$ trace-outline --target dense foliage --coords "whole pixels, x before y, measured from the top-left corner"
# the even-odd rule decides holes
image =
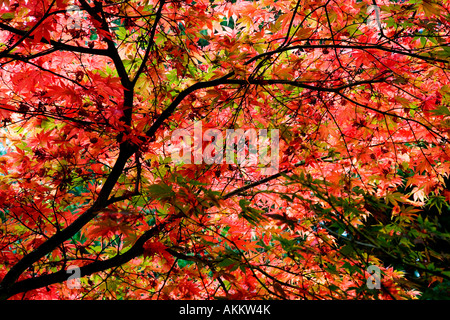
[[[447,0],[390,1],[386,0],[186,0],[0,0],[0,115],[3,150],[0,159],[0,297],[15,299],[431,299],[449,296],[450,212],[450,119],[449,38],[450,5]],[[170,155],[181,145],[170,137],[177,128],[192,133],[199,122],[204,133],[207,129],[279,130],[279,170],[266,171],[261,163],[175,163]],[[78,266],[81,276],[80,287],[67,285],[69,266]],[[368,286],[372,264],[382,270],[379,289]],[[251,152],[249,142],[240,147]]]

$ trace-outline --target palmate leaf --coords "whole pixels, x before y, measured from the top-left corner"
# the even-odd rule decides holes
[[[437,115],[449,116],[450,114],[450,110],[447,106],[442,105],[440,106],[436,109],[431,110],[429,111]]]
[[[163,201],[172,199],[175,195],[175,193],[172,189],[172,187],[168,185],[163,183],[158,183],[160,184],[154,184],[149,186],[147,190],[147,191],[151,197],[156,199],[163,200]]]
[[[267,219],[263,216],[264,211],[262,210],[256,209],[250,206],[250,202],[242,198],[239,202],[239,207],[240,205],[241,209],[240,215],[251,224],[256,225],[262,220],[263,220]]]

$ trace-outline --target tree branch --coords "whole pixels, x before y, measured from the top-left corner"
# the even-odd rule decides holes
[[[54,250],[65,241],[75,235],[79,230],[96,216],[100,210],[107,205],[109,196],[111,192],[122,172],[128,159],[137,149],[125,143],[121,145],[121,149],[118,157],[96,200],[89,209],[82,214],[71,224],[61,231],[56,233],[31,252],[27,254],[16,264],[11,268],[5,276],[0,284],[0,299],[6,296],[10,296],[10,292],[11,288],[23,272],[33,264],[46,255]]]
[[[146,131],[146,135],[149,137],[153,136],[162,124],[162,123],[170,117],[180,103],[190,94],[197,90],[215,86],[223,84],[227,84],[227,79],[234,75],[234,72],[231,72],[217,79],[209,81],[203,82],[199,82],[187,88],[180,93],[175,99],[161,114],[155,121],[150,128]]]
[[[63,75],[57,73],[53,71],[42,67],[28,60],[31,60],[20,56],[9,54],[8,54],[4,56],[12,59],[20,61],[27,63],[41,70],[41,71],[48,72],[56,76],[64,79],[73,83],[78,86],[79,86],[85,90],[88,90],[88,88],[78,82]]]
[[[374,79],[358,81],[337,87],[334,88],[330,87],[315,86],[311,85],[301,82],[293,80],[275,79],[267,79],[269,80],[261,79],[250,79],[246,80],[240,79],[232,79],[224,81],[223,84],[255,85],[259,85],[261,86],[266,85],[283,84],[312,90],[317,91],[338,93],[343,90],[361,85],[366,84],[380,83],[385,81],[389,78],[383,78],[379,79]],[[381,74],[377,76],[378,78]]]
[[[40,20],[23,35],[22,35],[21,39],[20,39],[10,47],[9,47],[4,51],[0,53],[0,57],[3,55],[10,53],[10,52],[28,37],[30,37],[31,33],[38,28],[40,24],[41,24],[49,17],[49,13],[51,9],[56,1],[57,0],[53,0],[49,7]]]
[[[77,46],[70,45],[53,40],[49,41],[45,39],[41,39],[42,44],[43,43],[52,45],[55,48],[59,50],[64,51],[83,53],[88,54],[105,56],[109,56],[109,53],[107,49],[93,49],[85,47]],[[23,36],[27,34],[27,31],[20,30],[10,26],[1,22],[0,23],[0,28],[7,31],[11,32],[17,35]],[[28,34],[27,38],[32,38]],[[2,57],[2,53],[0,53],[0,58]]]
[[[112,40],[105,37],[104,39],[108,46],[106,50],[108,54],[107,54],[113,61],[119,76],[121,80],[122,85],[130,91],[132,87],[129,79],[128,74],[125,68],[118,52],[116,48],[115,44]],[[109,27],[107,22],[103,15],[102,7],[98,8],[98,6],[92,7],[84,0],[79,0],[83,8],[96,20],[101,24],[101,29],[106,32],[110,33]]]
[[[311,44],[307,45],[298,45],[287,47],[283,47],[270,51],[265,52],[257,55],[251,58],[243,64],[247,65],[251,63],[264,57],[292,50],[301,49],[327,48],[336,49],[357,49],[361,50],[376,49],[388,52],[401,54],[420,59],[426,61],[432,61],[446,63],[450,61],[441,59],[423,56],[421,55],[405,51],[403,51],[391,48],[387,48],[380,45],[356,45],[324,44]]]
[[[133,87],[136,83],[141,73],[142,73],[146,66],[147,61],[149,57],[152,46],[153,48],[154,42],[154,38],[156,31],[157,26],[162,16],[162,9],[166,1],[162,0],[161,0],[160,5],[157,11],[154,23],[152,27],[149,40],[144,57],[134,78],[132,82]]]
[[[107,270],[111,268],[119,266],[143,254],[143,246],[146,241],[160,233],[166,226],[175,220],[184,216],[180,213],[172,216],[162,223],[155,226],[140,236],[133,246],[123,254],[119,254],[110,259],[97,261],[85,266],[80,267],[80,273],[82,277],[95,273]],[[14,284],[5,293],[4,288],[0,288],[0,299],[6,299],[16,294],[58,283],[65,282],[68,278],[68,274],[65,270],[61,270],[54,273],[40,276],[20,281]]]

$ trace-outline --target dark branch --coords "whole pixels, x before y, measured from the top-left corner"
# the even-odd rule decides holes
[[[58,41],[52,40],[49,41],[45,39],[41,39],[42,44],[43,43],[52,45],[56,50],[65,51],[81,53],[90,54],[94,55],[109,56],[109,53],[107,49],[93,49],[85,47],[69,45]],[[27,34],[27,31],[20,30],[10,26],[1,22],[0,23],[0,28],[7,31],[11,32],[17,35],[24,36]],[[32,38],[28,34],[27,38]],[[1,58],[3,53],[0,53],[0,58]]]
[[[111,192],[122,172],[128,159],[137,149],[122,143],[121,150],[114,166],[104,184],[96,200],[89,209],[88,209],[82,214],[71,224],[61,231],[55,234],[33,251],[24,256],[21,260],[10,269],[3,279],[0,285],[0,299],[6,296],[10,296],[10,289],[14,284],[22,273],[29,267],[47,254],[51,252],[65,241],[75,235],[79,230],[96,216],[100,210],[104,208],[108,203],[108,199]]]
[[[156,14],[155,20],[152,27],[150,34],[149,40],[144,57],[142,60],[141,64],[133,80],[132,81],[133,86],[135,85],[140,75],[144,70],[150,54],[151,50],[154,45],[154,38],[156,31],[157,26],[162,16],[162,9],[164,5],[165,1],[161,0],[160,5]]]
[[[100,260],[79,268],[82,277],[123,265],[134,258],[143,254],[143,246],[145,242],[158,234],[169,224],[183,215],[179,214],[170,217],[164,222],[157,225],[143,234],[127,252],[117,255],[112,258],[105,260]],[[16,294],[66,281],[69,275],[65,270],[61,270],[54,273],[40,276],[20,281],[11,286],[11,287],[6,293],[0,287],[0,299],[6,299]]]
[[[220,78],[214,80],[203,82],[199,82],[187,88],[180,93],[175,99],[161,114],[155,121],[152,125],[146,132],[147,137],[152,137],[163,123],[166,120],[170,117],[181,102],[190,94],[200,89],[217,86],[223,84],[227,84],[227,80],[234,75],[234,71]]]
[[[416,58],[426,61],[432,61],[437,62],[448,63],[450,61],[421,55],[407,51],[403,51],[391,48],[387,48],[383,46],[379,45],[356,45],[324,44],[310,44],[308,45],[298,45],[287,47],[282,47],[275,50],[265,52],[255,56],[250,59],[243,64],[247,65],[255,61],[265,57],[284,52],[292,50],[303,49],[325,48],[338,49],[347,49],[364,50],[375,49],[388,52],[400,54]]]

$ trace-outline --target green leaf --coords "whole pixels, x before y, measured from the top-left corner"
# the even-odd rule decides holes
[[[151,197],[156,198],[162,200],[166,200],[175,196],[175,194],[172,189],[172,187],[166,184],[162,183],[158,184],[155,184],[148,187],[148,191]]]
[[[420,37],[420,41],[423,47],[424,46],[425,46],[427,42],[427,38],[425,37]]]
[[[219,263],[218,264],[219,267],[227,267],[233,264],[236,264],[236,260],[235,262],[234,260],[229,258],[226,258]]]
[[[439,106],[435,109],[429,111],[433,113],[436,115],[441,115],[448,116],[450,115],[450,111],[449,108],[444,105],[440,105],[442,106]]]
[[[7,12],[7,13],[2,14],[1,18],[4,20],[12,20],[15,16],[15,14],[11,12]]]
[[[359,30],[360,25],[358,24],[353,24],[346,27],[346,28],[350,35],[351,36],[357,35],[361,35],[363,31]]]

